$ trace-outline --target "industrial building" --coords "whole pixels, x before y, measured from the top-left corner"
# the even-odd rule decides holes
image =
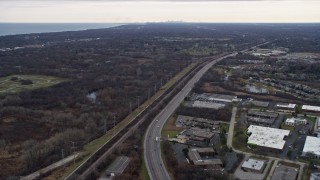
[[[285,124],[291,126],[301,125],[305,125],[307,124],[307,120],[305,118],[301,117],[292,117],[290,118],[289,118],[285,120]]]
[[[250,53],[255,56],[260,56],[267,57],[274,56],[285,55],[286,53],[287,52],[281,49],[256,49],[252,52]]]
[[[282,151],[285,144],[285,140],[284,140],[288,135],[289,137],[290,131],[288,130],[278,129],[274,128],[259,126],[254,125],[250,125],[247,132],[250,135],[247,143],[250,145],[255,145],[259,147],[261,147],[267,150],[277,150]]]
[[[313,158],[320,159],[320,138],[311,136],[307,136],[303,150],[302,154],[303,156],[307,156]]]
[[[264,173],[263,172],[266,166],[266,162],[264,160],[260,160],[251,158],[245,161],[244,162],[241,167],[241,169],[243,169],[245,171],[260,173]]]
[[[258,125],[263,126],[270,127],[274,124],[277,117],[278,117],[278,113],[272,112],[264,112],[249,110],[246,117],[247,124],[254,125]]]
[[[304,105],[302,107],[302,111],[307,114],[316,115],[320,115],[320,107],[318,106]]]
[[[271,180],[296,180],[298,173],[298,169],[293,167],[287,166],[280,164],[281,165],[277,165],[271,178]]]
[[[222,103],[218,103],[207,101],[197,101],[199,100],[195,101],[192,103],[192,107],[203,108],[218,109],[224,108],[225,106],[226,105]]]
[[[209,167],[215,169],[221,169],[221,168],[223,164],[221,160],[216,158],[213,158],[215,154],[215,151],[212,149],[214,148],[190,148],[188,154],[188,156],[191,162],[195,165],[200,166],[204,166]],[[212,157],[210,158],[207,157]]]
[[[249,102],[251,103],[251,104],[255,106],[267,108],[268,107],[270,103],[266,101],[263,101],[253,100]]]
[[[210,141],[215,135],[215,133],[205,129],[195,128],[190,128],[185,131],[186,135],[190,138],[189,139],[193,140],[202,141],[207,141],[205,140]]]
[[[190,100],[193,101],[192,106],[193,107],[206,108],[219,109],[225,107],[226,104],[234,102],[238,102],[240,100],[236,97],[238,96],[225,95],[221,94],[213,94],[209,93],[197,94],[195,93],[191,95]]]
[[[218,94],[207,93],[199,94],[194,93],[191,97],[191,100],[194,101],[198,100],[199,101],[208,101],[218,103],[230,103],[236,101],[238,101],[237,96],[228,95]]]
[[[179,115],[176,120],[175,125],[178,127],[183,127],[187,128],[191,127],[208,128],[215,130],[219,129],[219,124],[221,124],[217,121],[216,121],[209,119],[200,118],[188,116]]]
[[[276,105],[277,111],[282,112],[291,113],[295,112],[295,108],[298,106],[296,104],[288,103],[290,104],[286,103],[279,103]]]

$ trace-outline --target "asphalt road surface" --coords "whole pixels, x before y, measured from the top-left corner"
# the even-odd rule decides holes
[[[161,130],[166,121],[192,89],[195,83],[199,81],[199,79],[203,76],[205,72],[209,69],[216,63],[226,58],[231,56],[235,56],[238,52],[235,52],[213,60],[196,73],[180,92],[170,101],[167,105],[153,120],[149,126],[146,132],[144,140],[144,159],[146,167],[148,171],[149,177],[153,180],[167,180],[171,179],[167,171],[162,159],[161,154],[160,142],[157,137],[161,137]],[[251,47],[254,48],[268,43],[272,41],[270,41]],[[246,52],[249,48],[241,51],[242,52]]]
[[[152,180],[166,180],[171,179],[166,169],[161,156],[160,142],[156,137],[161,137],[161,130],[166,121],[192,89],[194,85],[203,75],[209,68],[217,62],[227,57],[236,55],[236,53],[233,53],[216,59],[206,65],[199,71],[192,78],[185,86],[167,105],[153,120],[146,132],[144,142],[144,158],[147,169],[149,175]]]

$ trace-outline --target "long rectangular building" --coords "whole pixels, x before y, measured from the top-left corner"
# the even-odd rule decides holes
[[[278,103],[276,106],[277,110],[281,112],[291,112],[289,113],[295,112],[295,109],[297,105],[296,104],[288,103],[290,104],[286,103]]]
[[[247,114],[247,119],[246,117],[247,123],[247,124],[254,125],[258,125],[270,127],[271,126],[275,123],[276,118],[278,117],[278,113],[272,112],[265,112],[249,110]]]
[[[320,106],[303,105],[302,107],[302,111],[305,113],[316,115],[320,115]]]

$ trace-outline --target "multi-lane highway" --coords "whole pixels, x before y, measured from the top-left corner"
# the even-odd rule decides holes
[[[204,74],[208,69],[216,63],[228,57],[236,55],[238,53],[232,53],[227,55],[213,60],[197,72],[189,81],[185,86],[167,105],[153,120],[149,126],[146,132],[144,140],[144,158],[147,169],[149,175],[152,180],[166,180],[171,179],[168,173],[161,157],[160,141],[156,139],[161,136],[161,130],[166,121],[192,89],[194,85]],[[250,48],[254,48],[270,42],[266,42],[256,46]],[[248,51],[246,50],[240,52]]]
[[[149,175],[152,180],[166,180],[171,179],[163,163],[161,156],[160,141],[155,138],[161,136],[161,130],[166,121],[169,117],[176,109],[191,90],[196,82],[198,81],[209,68],[217,62],[227,57],[233,56],[237,53],[233,53],[216,59],[206,65],[193,76],[185,86],[167,105],[154,119],[148,128],[145,135],[144,144],[144,158],[147,169]]]

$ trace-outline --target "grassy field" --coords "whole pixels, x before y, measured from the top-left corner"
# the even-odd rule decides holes
[[[148,174],[147,168],[146,168],[144,160],[143,159],[142,166],[140,172],[140,173],[139,177],[143,180],[150,180],[150,178]]]
[[[227,123],[220,123],[220,127],[222,131],[223,129],[227,134],[229,130],[229,126],[231,126]]]
[[[183,129],[184,131],[184,128],[180,127],[176,127],[175,124],[176,116],[172,115],[174,116],[170,116],[164,125],[162,130],[161,131],[161,136],[164,137],[173,138],[177,136]]]
[[[0,78],[0,95],[11,93],[16,93],[29,90],[33,90],[35,89],[48,87],[62,82],[66,80],[59,78],[50,76],[36,75],[13,75],[9,76]],[[29,83],[25,83],[25,86],[22,82],[29,81]]]
[[[247,143],[247,139],[248,135],[246,135],[247,128],[244,126],[238,127],[236,126],[234,130],[233,139],[232,141],[233,145],[234,148],[245,152],[251,152],[251,151],[248,147]]]
[[[194,67],[198,64],[196,63],[192,63],[187,67],[180,72],[163,86],[164,87],[161,87],[159,91],[149,99],[143,103],[140,107],[136,109],[124,119],[120,122],[113,128],[111,130],[107,131],[107,133],[101,137],[94,140],[84,146],[84,149],[79,157],[82,160],[75,166],[67,167],[65,172],[64,170],[64,172],[62,177],[66,177],[69,174],[75,169],[85,160],[93,153],[110,140],[115,134],[116,133],[120,131],[124,128],[140,113],[151,104],[167,90],[177,82]]]
[[[294,131],[295,127],[294,129],[294,126],[290,126],[285,124],[285,122],[283,122],[280,127],[282,128],[280,129],[291,130],[289,131]]]

